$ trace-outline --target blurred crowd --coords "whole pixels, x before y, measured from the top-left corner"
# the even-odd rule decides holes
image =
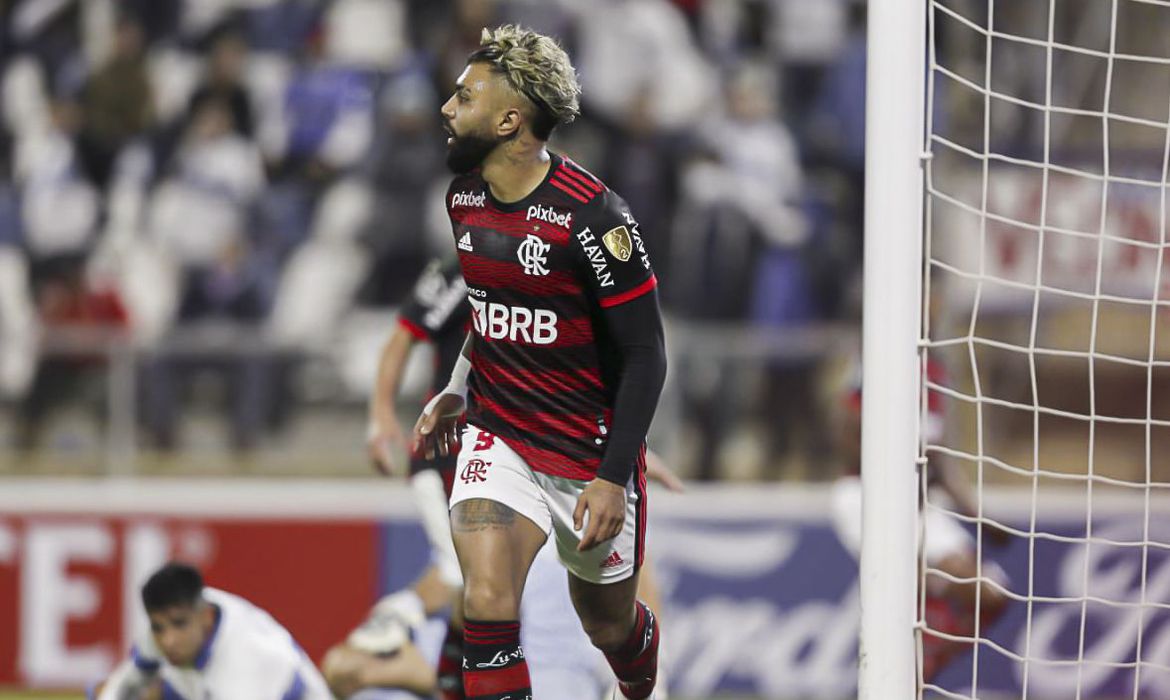
[[[402,301],[429,257],[452,252],[442,196],[448,181],[438,111],[484,26],[515,22],[559,37],[573,57],[584,87],[582,119],[555,136],[553,145],[590,169],[629,201],[656,261],[667,313],[673,320],[793,329],[857,315],[860,268],[865,76],[864,3],[851,0],[23,0],[0,1],[0,164],[0,395],[17,410],[16,446],[34,448],[54,405],[95,395],[89,385],[105,376],[103,355],[90,351],[49,352],[61,329],[93,329],[102,340],[135,348],[140,423],[149,444],[166,450],[178,444],[186,383],[200,371],[226,376],[231,445],[245,450],[284,419],[296,397],[290,379],[299,358],[334,342],[340,320],[354,309],[390,307]],[[801,415],[815,357],[773,361],[761,396],[769,408]],[[721,393],[731,390],[715,370],[713,380],[687,382],[683,405],[705,434],[722,431]]]

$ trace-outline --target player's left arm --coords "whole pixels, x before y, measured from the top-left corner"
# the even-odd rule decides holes
[[[607,446],[596,478],[589,484],[578,503],[575,514],[575,523],[580,529],[580,521],[586,510],[590,513],[589,523],[578,549],[584,551],[617,535],[622,530],[626,509],[625,487],[631,476],[651,422],[665,380],[666,362],[664,338],[656,291],[652,290],[632,300],[605,310],[603,315],[612,337],[621,349],[623,359]]]
[[[671,492],[680,493],[686,491],[686,486],[680,478],[654,450],[646,449],[646,476],[649,481],[657,482]]]
[[[587,511],[590,519],[578,547],[581,552],[614,537],[621,531],[625,516],[625,487],[632,474],[652,419],[665,380],[666,360],[664,337],[655,276],[637,224],[620,198],[608,191],[592,206],[581,212],[573,232],[584,278],[589,284],[601,308],[601,316],[610,338],[618,346],[622,359],[606,447],[596,478],[585,489],[574,512],[575,527],[580,531]]]

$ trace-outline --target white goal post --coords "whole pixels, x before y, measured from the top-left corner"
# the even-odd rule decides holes
[[[868,31],[863,340],[862,474],[863,486],[863,533],[860,569],[861,631],[859,686],[861,700],[899,700],[913,697],[915,686],[914,638],[916,574],[915,557],[917,428],[921,267],[923,179],[920,156],[923,144],[923,60],[925,45],[925,0],[869,0]]]
[[[959,700],[1152,700],[1170,697],[1170,254],[1170,0],[869,0],[863,349],[862,521],[860,697],[864,700],[954,699]],[[972,487],[970,504],[953,501],[926,486],[945,471]],[[937,553],[943,531],[969,564],[956,565]],[[1024,514],[1004,510],[1005,493],[1028,504]]]

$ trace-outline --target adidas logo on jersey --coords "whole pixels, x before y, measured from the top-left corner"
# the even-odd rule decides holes
[[[477,193],[465,192],[453,194],[451,202],[451,207],[483,207],[486,200],[486,194],[482,192]]]
[[[461,250],[472,252],[473,249],[470,232],[465,232],[458,242],[457,247]]]
[[[572,218],[572,212],[567,212],[560,214],[553,208],[540,205],[533,205],[528,208],[526,215],[526,220],[531,220],[536,219],[551,224],[568,228],[571,226]]]
[[[603,569],[611,568],[623,565],[625,562],[618,552],[614,550],[599,567]]]

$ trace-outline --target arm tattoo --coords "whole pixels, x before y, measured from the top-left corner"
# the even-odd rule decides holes
[[[453,521],[453,529],[457,532],[475,532],[495,528],[508,528],[515,522],[516,512],[502,504],[495,501],[484,499],[472,499],[458,504],[455,510]]]

